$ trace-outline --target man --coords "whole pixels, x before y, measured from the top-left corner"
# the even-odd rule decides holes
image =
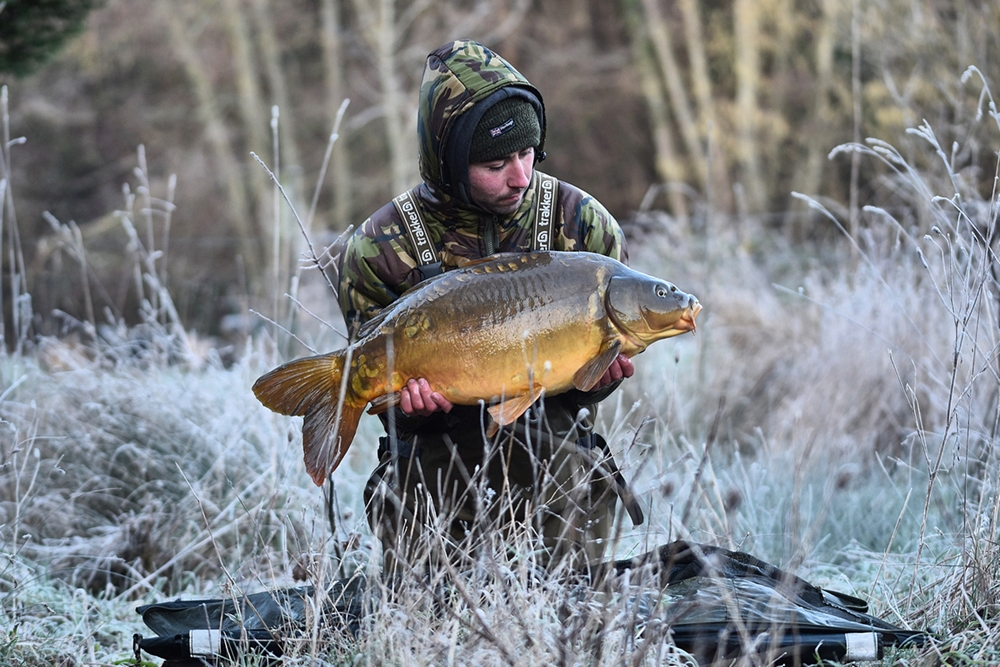
[[[535,164],[544,158],[545,116],[541,95],[514,67],[481,44],[460,39],[428,55],[420,91],[418,123],[421,184],[378,210],[346,241],[339,260],[339,301],[352,336],[360,325],[420,281],[495,253],[539,249],[594,252],[626,261],[625,240],[617,223],[602,205],[581,190],[535,171]],[[486,438],[484,406],[454,406],[422,378],[411,378],[401,393],[399,407],[382,416],[387,435],[380,439],[379,463],[364,491],[370,524],[383,543],[388,569],[401,559],[412,565],[426,557],[461,558],[483,544],[499,528],[526,524],[537,538],[539,563],[569,563],[573,568],[598,561],[604,550],[618,495],[629,495],[602,438],[592,432],[591,406],[613,392],[620,380],[633,374],[632,362],[621,354],[592,392],[574,391],[541,399],[518,423]],[[641,521],[641,513],[629,508],[634,520]]]

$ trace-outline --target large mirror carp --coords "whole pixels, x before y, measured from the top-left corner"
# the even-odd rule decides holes
[[[303,416],[303,442],[306,470],[318,486],[336,469],[351,444],[364,409],[372,403],[371,414],[389,408],[408,379],[423,378],[453,404],[474,405],[484,400],[495,423],[504,426],[518,419],[543,392],[554,395],[574,388],[585,391],[594,387],[620,351],[631,358],[655,341],[695,330],[695,319],[701,307],[697,299],[663,280],[638,272],[611,258],[590,252],[542,252],[497,254],[443,274],[417,285],[360,328],[357,341],[342,350],[292,361],[258,378],[252,389],[263,405],[283,415]]]

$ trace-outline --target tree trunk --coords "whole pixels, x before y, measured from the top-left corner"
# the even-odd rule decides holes
[[[705,183],[710,185],[705,190],[714,189],[715,180],[726,181],[724,160],[720,160],[720,152],[712,148],[718,146],[718,129],[712,90],[712,85],[705,48],[705,41],[700,10],[698,0],[680,0],[679,6],[684,24],[684,33],[690,67],[691,85],[697,105],[698,124],[705,144],[706,166]]]
[[[688,154],[696,182],[704,189],[707,185],[706,161],[703,147],[700,139],[698,125],[693,113],[682,74],[675,58],[669,27],[661,12],[656,0],[641,0],[649,37],[654,49],[669,97],[669,102],[676,120]]]
[[[281,54],[275,32],[268,0],[252,0],[262,57],[273,103],[271,120],[275,154],[271,156],[272,170],[285,189],[285,193],[297,211],[304,215],[306,200],[303,195],[303,169],[297,147],[295,116],[286,85],[286,80],[281,65]],[[305,244],[299,229],[293,222],[293,215],[280,192],[275,191],[273,205],[272,282],[275,320],[279,318],[281,311],[279,296],[289,286],[289,282],[296,269],[297,261]]]
[[[829,96],[831,92],[835,38],[839,0],[821,0],[821,15],[816,36],[815,54],[816,60],[816,81],[814,95],[814,106],[811,128],[806,138],[807,148],[807,158],[798,183],[795,189],[809,196],[815,196],[820,187],[823,169],[830,146],[827,141],[828,134],[825,130],[832,122]],[[793,238],[799,241],[805,237],[805,230],[801,218],[796,218],[791,227]]]
[[[340,34],[341,28],[340,0],[322,0],[322,41],[325,64],[325,79],[327,91],[327,109],[330,128],[333,128],[340,105],[346,96],[344,80],[344,59]],[[349,154],[344,137],[340,136],[333,145],[331,157],[331,166],[333,186],[333,203],[330,228],[343,231],[351,222],[350,218],[352,204],[350,180]]]
[[[791,77],[799,48],[796,33],[800,24],[792,0],[758,0],[757,7],[758,17],[758,33],[765,24],[773,35],[767,41],[771,64],[766,76],[771,83],[759,91],[758,106],[773,118],[789,119],[789,95],[792,91]],[[786,136],[782,132],[769,129],[776,126],[786,127],[785,123],[772,123],[768,122],[766,134],[758,144],[758,152],[763,155],[764,167],[768,173],[776,173]]]
[[[682,225],[687,226],[689,213],[686,199],[681,189],[670,186],[683,182],[685,176],[684,167],[676,154],[670,125],[668,103],[653,59],[649,52],[648,37],[642,27],[644,22],[640,7],[630,0],[623,3],[630,35],[632,56],[639,74],[642,93],[646,103],[654,142],[654,163],[658,181],[666,187],[671,210]]]
[[[297,133],[294,113],[281,64],[282,57],[271,16],[268,0],[252,0],[259,37],[259,44],[272,101],[280,109],[280,127],[282,131],[280,145],[280,162],[288,173],[284,174],[285,180],[291,186],[287,188],[290,197],[297,206],[303,201],[302,174],[302,166],[297,147]]]
[[[401,109],[408,108],[403,98],[396,52],[398,37],[396,30],[396,16],[394,0],[354,0],[354,5],[362,31],[375,56],[376,69],[382,93],[382,108],[386,134],[387,147],[390,160],[391,186],[393,195],[402,192],[412,185],[411,180],[412,168],[411,163],[416,152],[415,147],[404,131],[405,126],[400,116]]]
[[[409,143],[404,135],[404,124],[401,119],[400,112],[405,106],[402,94],[395,51],[397,38],[395,30],[395,15],[394,0],[379,0],[380,8],[379,37],[376,46],[377,66],[383,94],[383,107],[390,158],[392,187],[394,193],[402,192],[410,186],[409,179],[410,168],[409,163],[413,158],[413,154],[406,150]]]
[[[248,150],[263,156],[268,155],[267,115],[263,105],[257,78],[258,74],[244,9],[239,0],[223,0],[224,18],[232,40],[235,82],[237,90],[240,115],[245,129]],[[262,238],[266,238],[262,224],[265,217],[269,200],[267,195],[271,190],[267,173],[246,154],[239,162],[248,166],[248,174],[251,185],[248,195],[251,200],[253,225]]]
[[[196,112],[204,129],[205,137],[221,177],[229,205],[230,220],[238,239],[238,251],[242,257],[251,291],[257,286],[262,278],[261,271],[262,261],[261,244],[251,224],[247,193],[238,161],[234,157],[228,138],[226,127],[215,96],[212,84],[198,55],[191,37],[189,25],[183,14],[183,4],[162,0],[158,6],[162,17],[166,20],[178,56],[193,89],[196,101]]]
[[[758,95],[760,73],[759,42],[759,16],[756,0],[734,0],[734,36],[735,40],[737,89],[736,96],[736,121],[738,154],[742,175],[739,181],[743,186],[749,211],[762,212],[766,201],[756,139],[756,120],[759,114]]]
[[[852,78],[853,124],[853,140],[856,145],[861,142],[861,101],[862,90],[860,78],[860,56],[861,52],[860,35],[860,0],[852,0],[851,27],[852,55]],[[852,239],[857,239],[859,211],[859,186],[858,182],[860,166],[860,155],[858,151],[851,151],[850,189],[849,194],[849,232]],[[851,244],[852,263],[857,261],[855,244]]]

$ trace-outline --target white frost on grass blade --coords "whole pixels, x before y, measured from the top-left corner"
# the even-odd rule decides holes
[[[705,306],[697,336],[660,344],[636,359],[637,376],[600,409],[605,431],[650,513],[650,526],[635,531],[623,520],[612,548],[623,556],[681,536],[746,551],[828,586],[870,599],[874,613],[894,623],[951,632],[950,649],[968,661],[997,662],[998,495],[997,258],[982,242],[996,233],[1000,200],[975,200],[974,193],[923,199],[913,193],[947,192],[962,176],[901,169],[892,184],[913,208],[899,222],[884,208],[872,209],[854,254],[827,249],[810,258],[751,224],[703,237],[654,235],[632,246],[633,264],[696,294]],[[94,357],[53,346],[36,358],[10,354],[0,361],[0,629],[0,660],[14,655],[23,665],[59,661],[62,655],[101,663],[128,656],[128,634],[141,629],[134,604],[174,596],[220,596],[294,584],[297,572],[320,584],[336,575],[322,493],[303,472],[299,422],[270,413],[253,399],[250,384],[278,361],[253,348],[233,365],[172,366],[169,335],[132,359],[133,340],[123,334]],[[687,664],[661,633],[635,634],[635,606],[626,599],[581,596],[575,588],[534,576],[529,535],[515,538],[462,564],[463,594],[442,593],[443,570],[409,583],[400,596],[378,588],[378,600],[357,639],[314,625],[286,660],[404,664]],[[380,430],[377,419],[365,417],[347,460],[335,475],[339,503],[337,539],[349,543],[348,563],[364,572],[376,559],[360,501]],[[718,418],[719,432],[706,456],[708,432]],[[934,648],[914,659],[932,665]]]

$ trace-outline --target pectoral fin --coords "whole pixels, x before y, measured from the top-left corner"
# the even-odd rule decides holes
[[[615,359],[621,350],[621,341],[615,340],[612,344],[602,351],[598,356],[591,360],[575,373],[573,379],[574,386],[579,390],[584,391],[589,391],[594,387]]]
[[[372,400],[368,410],[368,414],[373,415],[377,415],[382,413],[389,409],[398,405],[400,400],[400,393],[396,392],[392,392],[378,397]]]

